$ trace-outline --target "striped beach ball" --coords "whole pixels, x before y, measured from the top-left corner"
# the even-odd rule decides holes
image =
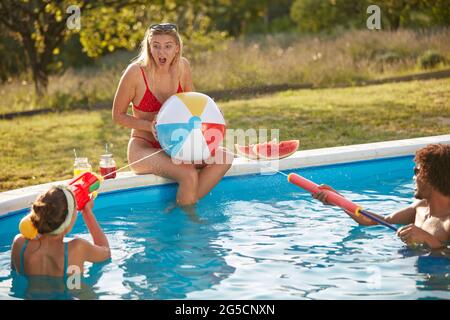
[[[222,141],[226,130],[223,116],[213,99],[204,94],[195,92],[185,92],[176,94],[170,97],[163,105],[156,119],[156,129],[159,142],[169,156],[175,159],[186,161],[199,161],[207,159],[214,155],[216,150]]]

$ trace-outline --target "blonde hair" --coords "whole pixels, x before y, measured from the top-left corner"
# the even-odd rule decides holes
[[[150,67],[152,77],[152,81],[154,84],[154,76],[157,64],[151,53],[150,43],[153,37],[157,35],[171,35],[179,49],[177,54],[174,58],[171,64],[173,67],[172,71],[176,77],[177,83],[180,79],[181,73],[181,69],[183,45],[182,40],[180,35],[176,29],[164,30],[150,27],[146,30],[144,38],[141,43],[138,56],[131,61],[131,65],[135,63],[142,67]]]

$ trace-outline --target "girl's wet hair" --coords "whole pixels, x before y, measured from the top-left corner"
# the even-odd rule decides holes
[[[40,234],[44,234],[49,233],[55,230],[64,222],[68,212],[67,201],[64,192],[57,188],[52,188],[38,197],[32,206],[32,211],[31,220],[34,225]]]

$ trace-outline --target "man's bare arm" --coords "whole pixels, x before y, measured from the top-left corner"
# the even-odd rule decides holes
[[[384,220],[389,223],[393,224],[397,224],[406,225],[411,224],[415,222],[416,210],[416,209],[419,204],[420,203],[414,203],[414,204],[410,206],[393,213],[387,216]]]

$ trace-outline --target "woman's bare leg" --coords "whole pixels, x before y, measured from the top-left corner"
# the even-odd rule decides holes
[[[131,168],[136,174],[154,174],[172,179],[178,182],[179,186],[176,199],[179,205],[188,205],[195,204],[198,199],[197,193],[199,180],[199,175],[194,165],[190,164],[175,164],[169,156],[163,151],[132,165]],[[161,150],[150,146],[146,141],[136,138],[131,138],[128,147],[128,158],[129,164]]]
[[[202,198],[210,192],[220,181],[226,173],[230,168],[232,164],[233,159],[233,155],[231,155],[227,152],[221,149],[217,149],[215,157],[215,163],[208,165],[202,169],[199,174],[197,195],[198,199]]]
[[[188,205],[195,204],[197,200],[208,194],[220,181],[231,166],[234,157],[224,150],[218,149],[214,158],[214,163],[203,166],[199,174],[194,164],[175,164],[172,160],[164,151],[158,153],[131,166],[132,170],[138,174],[154,174],[172,179],[178,182],[179,186],[177,194],[177,203],[180,205]],[[129,163],[136,161],[161,150],[161,149],[152,148],[148,143],[140,139],[132,138],[129,143],[128,150],[128,159]]]

